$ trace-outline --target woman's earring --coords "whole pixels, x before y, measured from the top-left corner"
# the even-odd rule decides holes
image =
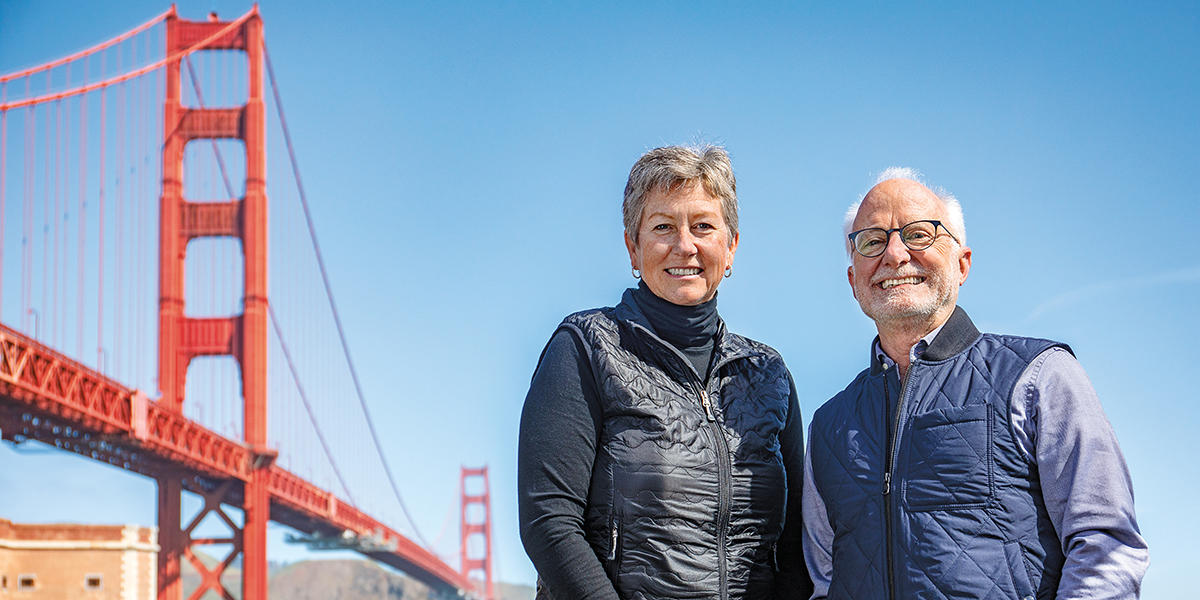
[[[732,268],[731,266],[727,266],[724,273],[724,277],[727,278],[731,277],[732,273]]]
[[[641,274],[638,268],[632,268],[632,274],[635,279],[641,279]]]

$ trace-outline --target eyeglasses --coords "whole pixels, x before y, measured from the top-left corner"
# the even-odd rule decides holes
[[[867,228],[850,233],[848,237],[855,250],[861,255],[869,258],[876,257],[884,253],[891,233],[899,232],[901,241],[909,250],[920,251],[929,248],[936,240],[939,225],[953,239],[958,242],[957,238],[938,220],[919,220],[907,224],[901,227],[889,229],[877,228]]]

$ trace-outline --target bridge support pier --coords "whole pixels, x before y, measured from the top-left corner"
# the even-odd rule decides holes
[[[268,596],[269,579],[266,541],[267,523],[270,517],[269,506],[269,492],[267,482],[268,470],[265,466],[253,470],[251,481],[246,483],[243,503],[244,521],[242,533],[243,551],[243,598],[267,600]]]
[[[158,555],[157,590],[158,600],[182,600],[182,586],[180,568],[180,561],[185,545],[181,530],[181,502],[182,486],[178,477],[158,477],[157,481],[158,495],[158,541],[160,548]]]

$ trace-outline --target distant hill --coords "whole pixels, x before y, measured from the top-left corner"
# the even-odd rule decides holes
[[[532,587],[526,585],[495,582],[495,586],[496,600],[534,600],[536,590]]]
[[[280,565],[272,564],[270,573],[269,594],[272,600],[438,600],[425,585],[366,560],[343,559],[304,561]],[[495,583],[496,600],[533,600],[536,591],[529,586],[501,583]],[[182,562],[183,596],[188,598],[199,583],[199,576],[185,558]],[[230,585],[230,591],[236,600],[240,600],[240,570],[233,564],[224,578]],[[201,554],[200,559],[208,566],[214,565],[217,561]]]

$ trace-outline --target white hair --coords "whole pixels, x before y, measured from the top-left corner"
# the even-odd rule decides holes
[[[930,189],[942,203],[946,212],[946,218],[943,224],[957,239],[962,247],[966,245],[966,235],[965,224],[961,204],[955,196],[943,188],[930,185],[924,179],[920,171],[907,167],[899,167],[893,166],[882,170],[875,178],[871,187],[892,179],[904,179],[916,182]],[[852,258],[853,249],[848,238],[852,228],[863,199],[870,190],[869,188],[860,198],[849,206],[844,216],[843,225],[843,236],[848,258]]]

